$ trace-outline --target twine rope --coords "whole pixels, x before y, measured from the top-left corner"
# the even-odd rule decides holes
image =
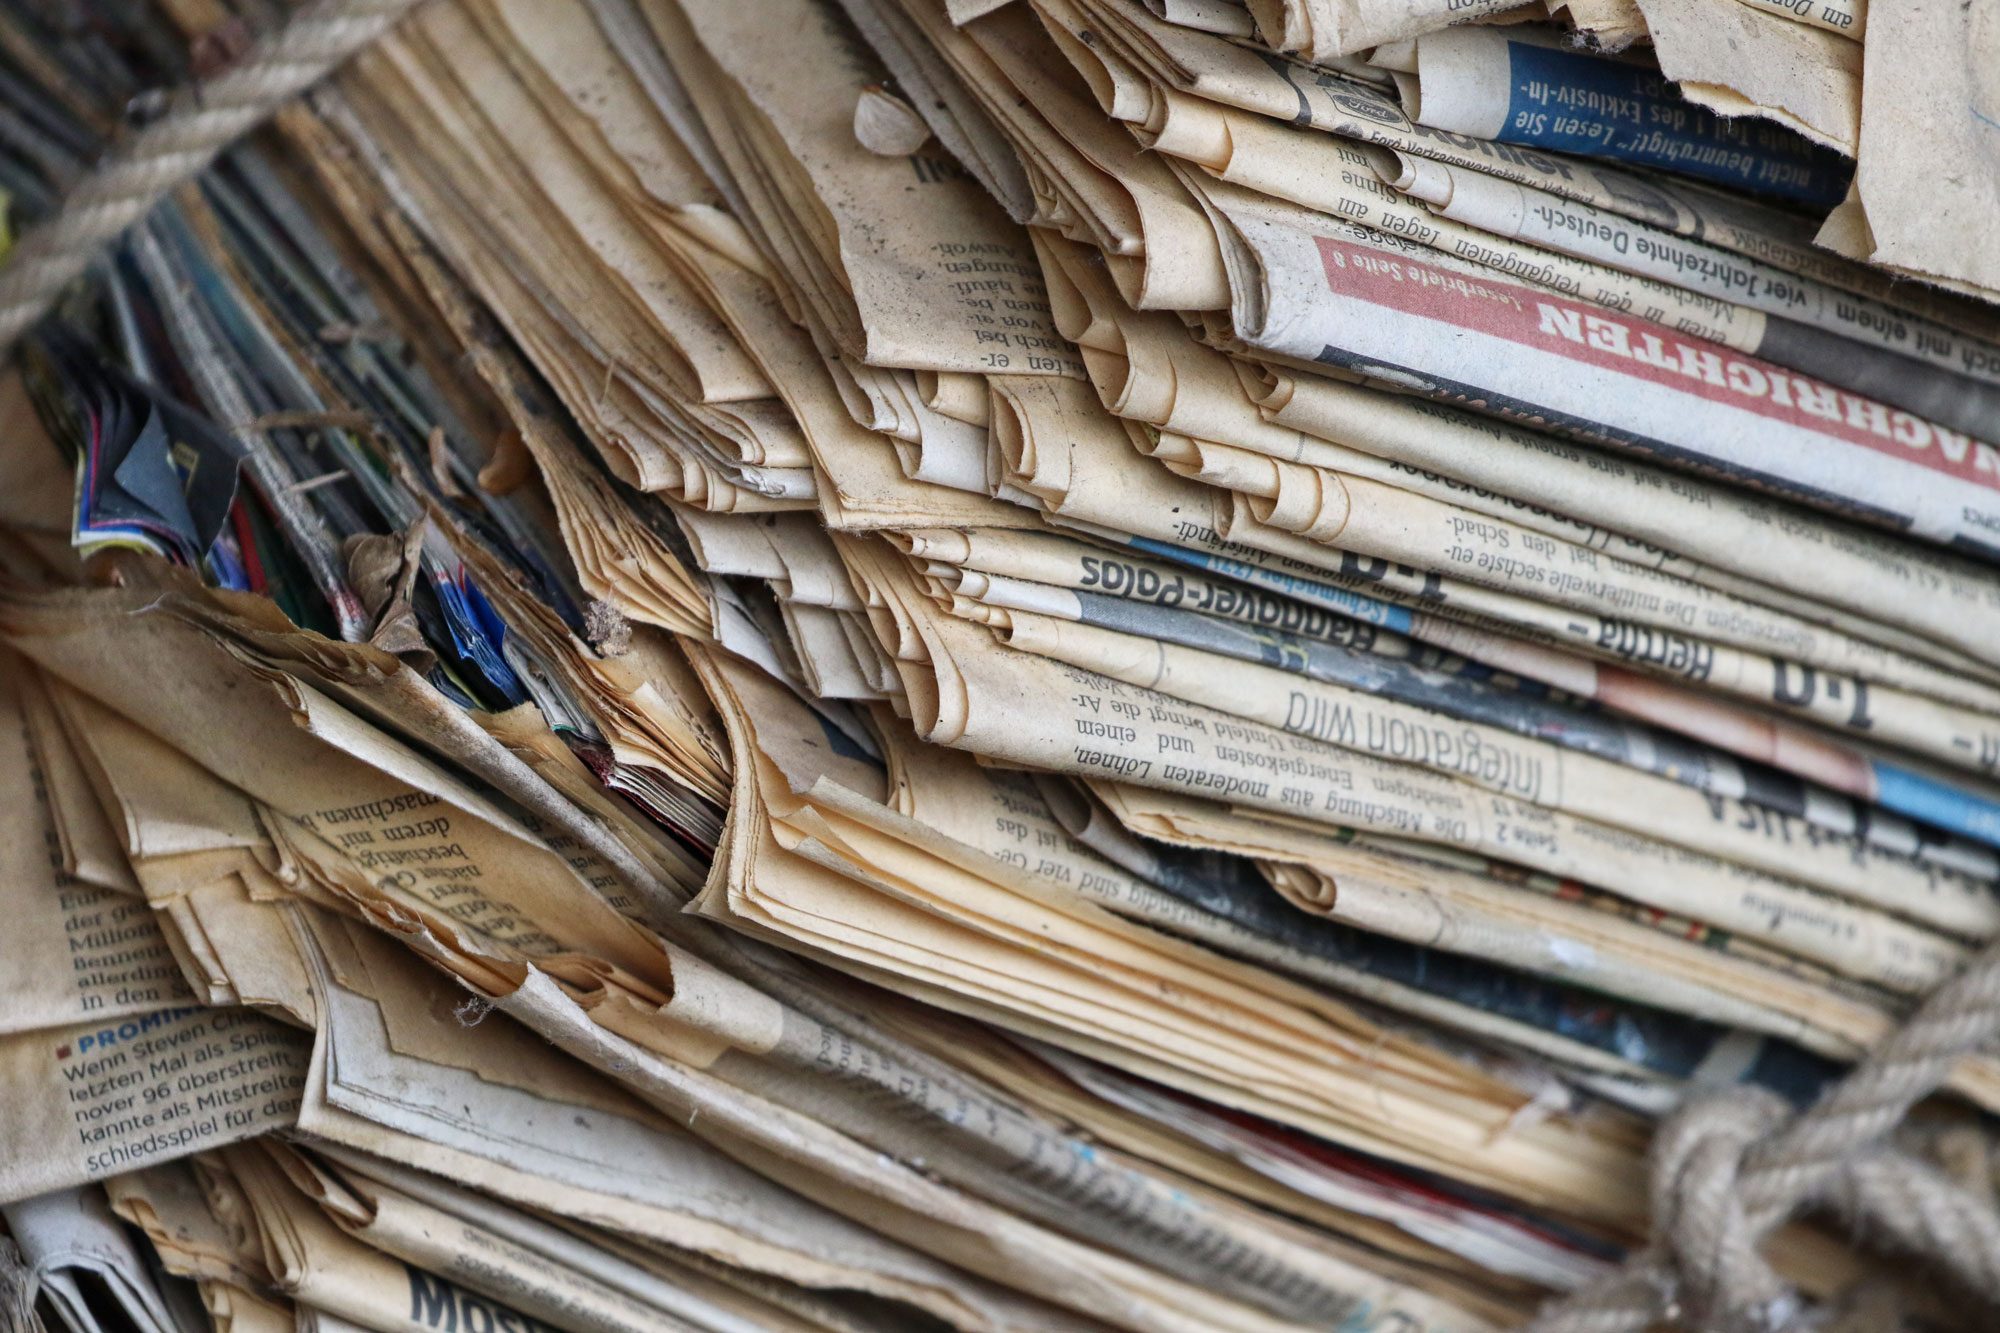
[[[68,192],[55,213],[27,232],[0,266],[0,359],[102,253],[164,195],[203,172],[224,149],[370,42],[414,6],[417,0],[315,0],[253,45],[236,65],[177,95],[160,117],[118,143]]]
[[[1994,941],[1963,971],[1940,987],[1895,1031],[1809,1109],[1792,1117],[1774,1094],[1740,1089],[1696,1099],[1667,1120],[1655,1137],[1652,1167],[1653,1241],[1617,1273],[1544,1309],[1527,1333],[1641,1333],[1669,1321],[1705,1333],[1773,1333],[1807,1326],[1804,1304],[1762,1257],[1757,1245],[1770,1231],[1807,1207],[1825,1208],[1884,1245],[1921,1257],[1968,1292],[1991,1300],[2000,1290],[2000,1217],[1987,1202],[1928,1164],[1883,1143],[1914,1105],[1939,1087],[1959,1061],[2000,1032],[2000,940]]]

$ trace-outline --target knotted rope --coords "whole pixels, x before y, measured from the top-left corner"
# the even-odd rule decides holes
[[[65,196],[57,212],[25,234],[0,268],[0,360],[55,301],[66,285],[85,271],[112,242],[169,191],[200,174],[224,149],[386,30],[418,0],[313,0],[281,26],[254,43],[237,64],[176,96],[161,116],[113,147]]]
[[[1915,1104],[1940,1086],[1958,1062],[2000,1032],[2000,940],[1996,940],[1809,1109],[1788,1120],[1783,1102],[1768,1093],[1739,1090],[1702,1097],[1669,1118],[1656,1136],[1653,1155],[1654,1240],[1619,1272],[1543,1310],[1527,1333],[1641,1333],[1667,1321],[1706,1333],[1772,1333],[1802,1326],[1803,1304],[1763,1259],[1757,1245],[1771,1230],[1808,1206],[1829,1210],[1889,1246],[1920,1256],[1971,1293],[2000,1300],[2000,1218],[1988,1203],[1927,1164],[1885,1145],[1883,1140]]]

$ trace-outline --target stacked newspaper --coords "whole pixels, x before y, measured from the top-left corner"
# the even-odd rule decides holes
[[[1987,225],[2000,201],[2000,27],[1960,4],[1719,0],[435,0],[141,222],[0,372],[0,1090],[0,1308],[54,1329],[517,1329],[1503,1329],[1644,1243],[1650,1131],[1688,1097],[1740,1084],[1805,1104],[2000,929],[2000,259]],[[227,65],[284,7],[214,0],[0,3],[0,187],[31,226],[160,89]],[[1811,1225],[1776,1235],[1771,1258],[1816,1303],[1882,1300],[1937,1327],[1990,1327],[1991,1311]],[[1991,1194],[2000,1052],[1969,1058],[1903,1132],[1908,1146]]]

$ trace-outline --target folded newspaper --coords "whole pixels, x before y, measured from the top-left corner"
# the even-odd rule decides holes
[[[1806,1106],[2000,929],[2000,20],[1945,0],[633,0],[430,0],[137,222],[0,368],[0,1330],[440,1333],[797,1330],[1502,1330],[1647,1245],[1647,1148],[1658,1123],[1693,1096],[1740,1087]],[[49,218],[100,154],[292,13],[264,0],[0,0],[0,241]],[[1817,1328],[1992,1329],[2000,1306],[1810,1215],[1765,1244]],[[2000,1047],[1962,1060],[1897,1142],[1989,1201],[2000,1187]]]

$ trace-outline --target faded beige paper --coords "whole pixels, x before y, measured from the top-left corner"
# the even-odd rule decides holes
[[[0,1160],[0,1197],[18,1198],[170,1160],[293,1124],[305,1079],[308,1039],[298,1031],[247,1010],[180,1007],[132,1017],[0,1038],[0,1081],[9,1089],[8,1122],[10,1141],[23,1147]]]
[[[1678,84],[1683,96],[1724,116],[1758,115],[1768,117],[1848,156],[1854,155],[1862,126],[1861,46],[1832,28],[1796,22],[1780,15],[1774,7],[1754,2],[1719,5],[1696,0],[1635,0],[1644,15],[1663,74]],[[1831,12],[1847,7],[1847,0],[1824,6]]]
[[[1989,223],[2000,209],[2000,125],[1991,73],[1996,58],[1994,24],[1976,22],[1977,8],[1936,0],[1912,0],[1871,10],[1863,79],[1861,127],[1854,189],[1820,232],[1820,242],[1842,253],[1993,300],[2000,291],[2000,248],[1993,245]]]

